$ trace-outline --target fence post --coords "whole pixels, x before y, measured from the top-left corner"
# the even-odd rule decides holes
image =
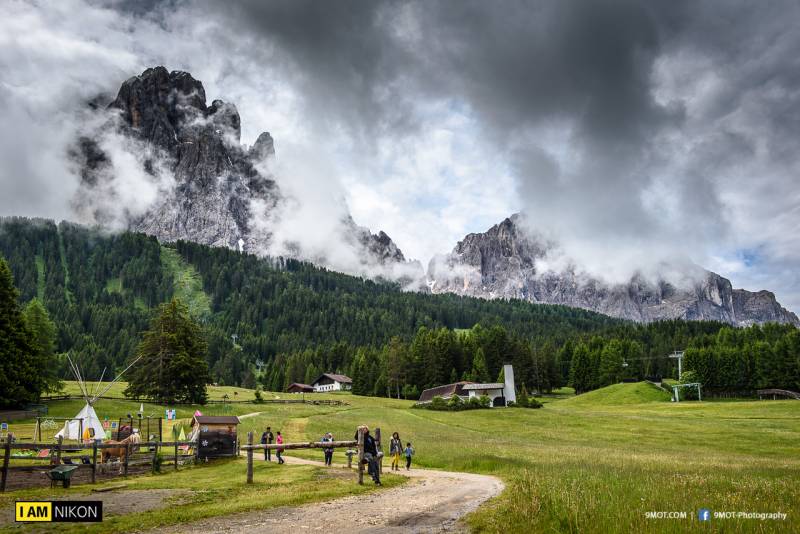
[[[382,452],[381,432],[380,428],[376,428],[375,433],[375,437],[377,448],[376,446],[378,452]],[[377,459],[378,461],[378,473],[382,475],[382,462],[383,458],[381,454]]]
[[[56,465],[60,465],[61,463],[62,448],[63,436],[59,436],[57,441],[56,458]]]
[[[364,465],[363,467],[364,451],[364,438],[365,426],[359,426],[357,431],[358,449],[358,481],[359,485],[363,485]]]
[[[159,442],[155,440],[154,445],[154,449],[152,459],[152,471],[155,472],[156,470],[156,465],[158,460]],[[159,467],[159,471],[160,473],[160,469]]]
[[[129,459],[131,452],[132,449],[130,443],[128,443],[130,442],[126,443],[126,451],[124,465],[124,476],[128,476],[128,469]]]
[[[97,439],[93,440],[92,453],[92,465],[91,482],[92,484],[96,483],[97,458]]]
[[[253,481],[253,451],[252,447],[253,443],[253,433],[251,430],[248,434],[248,439],[247,462],[247,483],[252,485]]]
[[[0,492],[5,492],[8,475],[8,471],[10,458],[11,444],[12,438],[10,433],[8,434],[4,449],[4,454],[1,479],[0,482]]]
[[[178,469],[178,443],[176,440],[174,443],[174,470],[177,471]]]

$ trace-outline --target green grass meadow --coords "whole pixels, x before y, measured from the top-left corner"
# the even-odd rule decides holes
[[[477,532],[792,532],[800,531],[800,401],[669,402],[669,395],[648,384],[620,384],[575,397],[564,390],[562,398],[545,398],[541,410],[514,408],[452,412],[411,409],[412,402],[337,394],[307,394],[306,398],[337,398],[350,404],[338,407],[297,404],[231,404],[227,414],[258,414],[243,419],[240,428],[242,440],[251,429],[258,436],[267,425],[283,431],[287,442],[317,440],[328,430],[338,439],[350,439],[359,423],[381,428],[384,437],[397,430],[404,441],[411,441],[417,453],[413,463],[418,466],[496,475],[507,483],[504,493],[467,517],[470,526]],[[197,495],[205,505],[193,501],[162,511],[143,512],[137,519],[126,515],[104,523],[112,532],[136,525],[161,525],[199,513],[218,515],[238,510],[273,506],[297,496],[297,502],[332,498],[334,494],[312,492],[317,468],[296,466],[280,471],[283,488],[292,488],[277,500],[244,498],[236,506],[222,496],[229,492],[246,492],[242,459],[165,474],[128,479],[137,487],[201,488],[191,474],[197,470],[210,493]],[[786,521],[747,519],[715,519],[703,524],[696,517],[700,508],[716,511],[788,513]],[[139,408],[136,402],[101,400],[96,405],[99,417],[118,416]],[[52,402],[50,415],[74,415],[81,406],[81,401]],[[252,399],[253,391],[234,388],[210,388],[212,399],[227,394],[232,398]],[[646,512],[686,512],[686,519],[647,519]],[[360,490],[348,480],[329,486],[335,495]],[[2,500],[18,498],[51,490],[6,493]],[[177,407],[179,417],[190,417],[196,407]],[[321,451],[299,451],[292,454],[321,459]],[[299,398],[285,393],[266,393],[264,398]],[[163,413],[163,407],[145,404],[145,412]],[[222,406],[200,407],[204,413],[220,413]],[[344,455],[337,451],[335,461],[344,462]],[[68,384],[67,390],[77,392],[75,384]]]

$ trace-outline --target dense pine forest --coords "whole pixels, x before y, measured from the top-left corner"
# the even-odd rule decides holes
[[[0,218],[0,254],[8,261],[22,306],[34,299],[42,303],[56,326],[56,354],[71,353],[79,360],[88,379],[115,374],[134,353],[159,304],[177,297],[203,327],[208,347],[208,368],[215,383],[281,390],[291,382],[309,382],[322,370],[352,375],[355,393],[415,397],[421,389],[453,380],[496,380],[504,361],[514,363],[518,379],[530,390],[545,391],[571,383],[579,390],[592,389],[620,379],[675,375],[674,362],[665,356],[672,351],[692,347],[701,352],[687,352],[687,361],[720,361],[716,345],[729,346],[732,335],[741,353],[756,345],[762,361],[788,342],[794,358],[786,357],[779,366],[762,364],[739,390],[775,382],[790,386],[798,363],[796,346],[783,339],[798,332],[792,327],[734,329],[718,323],[674,321],[640,325],[569,307],[405,292],[392,282],[364,280],[291,259],[266,258],[184,242],[166,245],[149,236],[125,232],[110,234],[72,224],[21,218]],[[67,377],[64,363],[57,372]]]

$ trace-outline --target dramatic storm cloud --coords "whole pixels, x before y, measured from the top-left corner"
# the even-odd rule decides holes
[[[113,92],[124,79],[156,64],[189,71],[204,83],[208,96],[235,103],[242,117],[242,139],[249,144],[265,129],[275,136],[278,159],[288,175],[295,159],[304,170],[294,189],[311,193],[302,213],[313,213],[326,191],[342,196],[358,224],[386,231],[408,256],[425,261],[436,253],[448,251],[465,233],[481,231],[516,211],[524,211],[534,230],[562,243],[563,253],[593,274],[618,281],[638,270],[648,272],[667,261],[691,260],[730,278],[736,287],[774,290],[784,306],[800,311],[800,190],[798,138],[800,131],[800,34],[794,27],[800,15],[797,2],[719,2],[531,1],[469,2],[339,1],[147,2],[134,5],[68,0],[56,2],[8,2],[0,10],[0,112],[4,127],[0,133],[0,212],[69,218],[76,181],[65,154],[84,102],[99,92]],[[137,196],[137,187],[127,181],[126,194]]]

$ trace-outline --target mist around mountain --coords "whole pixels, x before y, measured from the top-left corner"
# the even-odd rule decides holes
[[[663,264],[649,272],[640,272],[626,282],[610,282],[588,273],[564,256],[557,242],[550,241],[529,228],[523,215],[516,214],[482,233],[469,234],[457,244],[451,253],[433,258],[428,267],[429,286],[434,293],[452,292],[457,294],[490,298],[520,299],[532,302],[559,304],[591,310],[615,317],[642,322],[675,319],[719,321],[739,326],[772,322],[800,325],[798,316],[782,307],[771,292],[734,289],[728,279],[694,264],[687,259],[670,264]]]

